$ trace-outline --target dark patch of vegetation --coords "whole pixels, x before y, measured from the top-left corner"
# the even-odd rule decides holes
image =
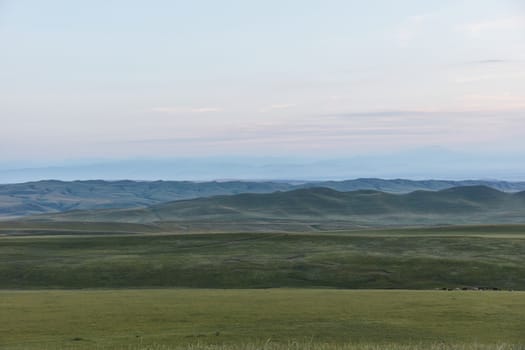
[[[297,234],[285,233],[163,235],[134,236],[20,237],[7,237],[0,239],[0,288],[187,287],[212,288],[254,288],[287,287],[432,289],[437,288],[491,288],[525,290],[525,267],[522,260],[525,255],[525,231],[523,226],[482,226],[468,227],[398,230],[358,231],[334,233]]]

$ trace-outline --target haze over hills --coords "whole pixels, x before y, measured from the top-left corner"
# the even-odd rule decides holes
[[[233,194],[246,192],[263,193],[289,189],[290,185],[285,183],[255,182],[243,182],[239,181],[223,182],[209,182],[201,183],[185,181],[158,181],[152,182],[130,181],[104,181],[100,180],[67,182],[52,180],[42,181],[18,184],[0,185],[0,217],[10,217],[53,212],[82,209],[111,208],[125,208],[150,205],[168,201],[224,194]]]
[[[309,188],[263,194],[243,194],[175,201],[140,208],[116,209],[82,210],[28,217],[29,221],[115,222],[149,224],[170,224],[183,229],[196,230],[200,228],[204,230],[253,230],[260,226],[265,230],[326,229],[361,227],[416,226],[453,224],[506,223],[525,223],[525,192],[513,193],[506,193],[484,186],[466,186],[451,188],[439,191],[417,191],[405,194],[394,194],[371,190],[362,190],[350,192],[341,192],[326,188]]]
[[[419,181],[399,179],[392,180],[376,179],[356,179],[341,181],[293,182],[220,181],[202,182],[178,181],[108,181],[98,180],[69,182],[52,180],[16,184],[0,185],[0,217],[9,218],[38,214],[62,212],[72,210],[81,210],[111,208],[128,208],[148,206],[170,201],[189,199],[219,195],[228,195],[244,193],[271,193],[277,191],[289,191],[302,188],[323,187],[343,192],[361,190],[374,190],[391,193],[405,193],[421,190],[440,190],[460,186],[472,186],[481,185],[508,192],[516,192],[525,190],[525,182],[487,181],[475,180],[457,181],[435,180],[423,180]]]
[[[269,181],[276,179],[299,179],[311,182],[363,178],[373,178],[444,179],[459,180],[484,178],[511,181],[524,181],[523,147],[517,147],[512,151],[501,152],[489,151],[474,153],[466,151],[453,150],[437,146],[430,146],[402,150],[391,150],[387,147],[376,153],[357,153],[350,155],[335,154],[330,156],[320,154],[267,156],[245,155],[201,156],[162,158],[147,157],[126,159],[83,159],[55,161],[44,158],[30,161],[22,159],[15,162],[0,161],[0,183],[17,183],[35,181],[42,179],[57,179],[66,181],[99,179],[114,180],[128,179],[153,181],[161,179],[178,180],[212,181],[216,179],[251,179]]]

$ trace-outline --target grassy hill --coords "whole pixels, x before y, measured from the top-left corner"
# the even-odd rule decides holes
[[[417,191],[406,194],[394,194],[370,190],[363,190],[351,192],[340,192],[325,188],[312,188],[266,194],[243,194],[228,196],[218,196],[170,202],[140,208],[75,211],[31,217],[25,220],[54,221],[111,222],[127,223],[185,225],[189,229],[209,231],[254,231],[259,226],[264,226],[266,231],[277,230],[296,230],[370,227],[494,223],[525,223],[525,193],[506,193],[483,186],[466,186],[437,191]]]
[[[514,192],[525,190],[525,182],[483,181],[474,180],[462,181],[428,180],[418,181],[399,179],[390,180],[378,179],[357,179],[353,180],[299,183],[271,182],[230,181],[220,182],[160,181],[147,182],[133,181],[104,181],[100,180],[67,182],[52,180],[16,184],[0,185],[0,218],[10,218],[37,214],[61,212],[65,211],[110,208],[128,208],[153,205],[168,201],[244,193],[269,193],[277,191],[286,191],[303,188],[322,187],[329,188],[339,191],[373,190],[391,193],[406,193],[419,190],[441,190],[452,187],[482,185],[503,191]]]
[[[244,182],[240,181],[218,182],[160,181],[151,182],[129,181],[104,181],[100,180],[67,182],[52,180],[18,184],[0,185],[0,217],[14,217],[34,214],[75,210],[103,208],[125,208],[150,205],[168,201],[224,194],[232,194],[248,192],[257,193],[265,193],[288,189],[291,185],[268,182]]]

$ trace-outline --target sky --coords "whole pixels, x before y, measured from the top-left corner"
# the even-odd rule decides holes
[[[137,159],[250,159],[350,159],[405,154],[438,148],[456,154],[468,154],[479,163],[486,154],[487,169],[500,156],[509,161],[496,172],[477,169],[468,175],[480,178],[503,175],[507,165],[515,178],[525,178],[525,167],[515,165],[525,158],[525,1],[520,0],[454,0],[432,1],[349,0],[181,1],[116,1],[0,0],[0,171],[50,166],[75,166],[79,164]],[[398,176],[434,177],[430,169],[422,175],[413,164]],[[381,175],[377,168],[370,173]]]

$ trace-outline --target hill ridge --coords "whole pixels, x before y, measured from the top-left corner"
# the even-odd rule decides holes
[[[363,190],[348,192],[341,192],[326,188],[304,188],[291,191],[256,194],[249,193],[172,201],[145,207],[91,210],[77,210],[68,212],[27,217],[26,220],[53,221],[110,222],[138,223],[145,224],[168,222],[192,225],[196,224],[213,226],[246,224],[245,228],[250,229],[253,224],[261,225],[266,224],[269,230],[275,222],[284,222],[296,225],[331,225],[375,227],[392,225],[401,226],[449,224],[506,223],[525,223],[525,195],[506,193],[483,186],[467,186],[450,190],[436,191],[416,191],[405,194],[394,194],[371,190]]]
[[[407,193],[419,190],[437,191],[460,185],[482,185],[501,190],[514,192],[525,191],[525,182],[486,181],[478,180],[455,181],[439,180],[416,180],[396,179],[390,180],[370,178],[354,179],[355,180],[309,182],[300,184],[295,183],[233,180],[227,181],[194,182],[190,181],[142,181],[122,180],[112,181],[98,180],[76,181],[46,180],[18,184],[0,185],[0,218],[11,218],[32,215],[70,211],[75,209],[84,210],[112,208],[131,208],[148,206],[176,200],[246,193],[268,193],[309,188],[328,188],[341,192],[361,190],[368,191],[379,191],[391,193]]]

